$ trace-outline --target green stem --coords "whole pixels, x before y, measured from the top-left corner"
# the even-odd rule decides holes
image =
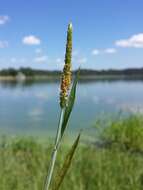
[[[55,141],[55,143],[51,158],[51,161],[50,161],[48,173],[44,187],[44,190],[49,190],[49,189],[51,182],[53,174],[55,163],[57,155],[57,151],[58,151],[59,144],[61,137],[61,131],[64,115],[65,110],[63,107],[61,110],[59,122],[57,133]]]

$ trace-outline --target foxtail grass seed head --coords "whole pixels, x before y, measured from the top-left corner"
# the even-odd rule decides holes
[[[64,108],[65,107],[67,103],[68,93],[71,83],[71,69],[72,53],[72,26],[71,22],[68,26],[67,37],[66,49],[65,60],[65,64],[63,70],[62,76],[61,78],[60,99],[60,104],[61,108]]]

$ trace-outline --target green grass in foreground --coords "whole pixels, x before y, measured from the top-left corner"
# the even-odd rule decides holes
[[[79,147],[75,155],[71,166],[67,176],[66,176],[61,188],[63,190],[134,190],[143,190],[143,119],[139,116],[132,116],[126,119],[120,119],[111,123],[109,127],[104,129],[100,135],[100,143],[95,143],[95,145],[89,145],[79,146]],[[0,190],[37,190],[41,189],[46,175],[48,166],[47,162],[50,158],[52,145],[45,146],[45,144],[41,144],[32,139],[16,139],[10,142],[6,141],[2,141],[0,145]],[[60,149],[56,169],[61,166],[68,147],[65,146]]]

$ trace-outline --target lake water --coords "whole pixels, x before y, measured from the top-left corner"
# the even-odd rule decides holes
[[[8,83],[0,83],[0,132],[2,136],[3,134],[10,135],[35,135],[39,136],[44,135],[50,135],[54,133],[57,127],[59,112],[59,83],[50,83],[46,82],[36,83],[29,83],[25,84],[19,83]],[[74,131],[74,132],[80,129],[84,129],[94,125],[95,120],[102,115],[110,115],[112,116],[117,114],[121,111],[122,112],[130,112],[143,111],[143,81],[135,81],[107,81],[87,82],[78,84],[77,92],[77,96],[74,109],[70,121],[70,130]]]

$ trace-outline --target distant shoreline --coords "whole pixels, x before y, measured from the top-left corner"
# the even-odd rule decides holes
[[[0,81],[28,81],[26,80],[35,81],[42,81],[47,80],[56,81],[60,80],[61,72],[62,71],[55,71],[39,70],[28,68],[24,68],[16,69],[11,68],[7,69],[4,69],[0,71]],[[80,81],[84,81],[101,80],[134,80],[138,79],[143,80],[143,68],[129,68],[131,69],[115,70],[111,69],[107,70],[99,70],[101,71],[96,70],[92,70],[82,69],[80,72]],[[75,75],[76,71],[73,71],[73,75]]]
[[[106,75],[102,75],[100,76],[80,76],[79,81],[80,82],[86,82],[103,81],[108,81],[125,80],[138,80],[142,81],[143,80],[143,76],[141,75],[134,75],[130,76],[124,75],[111,75],[113,76]],[[52,78],[52,76],[48,77],[48,76],[43,77],[41,76],[27,77],[23,80],[19,80],[15,77],[11,76],[0,76],[0,82],[29,82],[27,81],[32,82],[59,82],[60,80],[60,76],[58,77],[53,76]]]

